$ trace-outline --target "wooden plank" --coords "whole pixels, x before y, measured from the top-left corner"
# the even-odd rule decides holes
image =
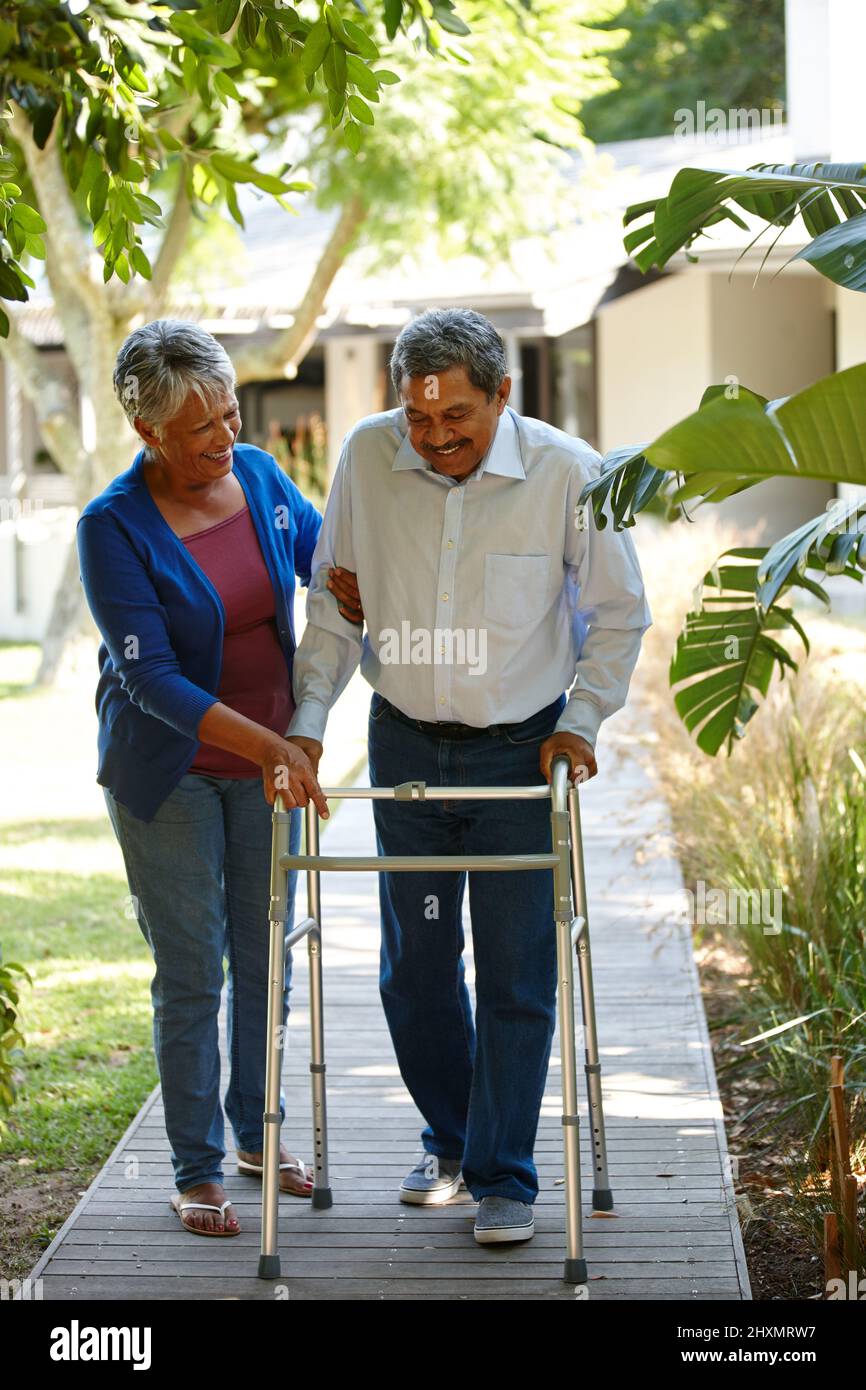
[[[395,1258],[341,1263],[340,1275],[348,1274],[355,1278],[378,1279],[398,1276],[402,1280],[437,1278],[459,1281],[481,1278],[488,1280],[506,1280],[512,1277],[550,1279],[553,1270],[562,1268],[562,1254],[544,1263],[499,1255],[484,1262],[482,1271],[478,1262],[443,1261],[434,1263],[429,1259],[402,1262]],[[69,1278],[119,1276],[133,1286],[138,1277],[174,1281],[179,1277],[190,1280],[211,1279],[215,1270],[207,1263],[184,1258],[162,1266],[155,1262],[142,1261],[130,1269],[130,1261],[116,1260],[95,1261],[70,1259],[64,1263],[62,1272]],[[661,1286],[668,1282],[681,1283],[685,1273],[683,1263],[668,1265],[660,1263],[618,1264],[593,1260],[592,1280],[611,1277],[626,1279],[651,1278]],[[281,1274],[285,1279],[317,1277],[317,1262],[284,1249],[281,1253]],[[688,1281],[698,1287],[702,1282],[714,1283],[721,1277],[736,1283],[735,1265],[732,1259],[729,1268],[712,1269],[702,1265],[688,1266]],[[332,1260],[321,1264],[320,1277],[327,1280],[335,1277]],[[239,1268],[232,1272],[240,1280],[256,1278],[255,1267],[251,1262],[248,1275]]]
[[[448,1278],[366,1280],[361,1278],[290,1279],[283,1275],[278,1281],[251,1280],[243,1284],[235,1277],[213,1277],[188,1281],[179,1275],[172,1278],[149,1277],[121,1284],[114,1278],[79,1276],[71,1283],[66,1276],[43,1276],[43,1298],[70,1302],[148,1300],[158,1299],[175,1301],[237,1299],[272,1302],[287,1297],[292,1301],[423,1299],[512,1300],[547,1299],[578,1302],[575,1289],[559,1280],[475,1280],[462,1282],[457,1290]],[[639,1299],[658,1301],[711,1301],[739,1298],[738,1280],[723,1277],[697,1282],[687,1277],[658,1284],[653,1278],[597,1280],[583,1287],[579,1301],[628,1301]]]
[[[63,1247],[54,1258],[61,1259],[71,1248],[106,1249],[190,1251],[191,1242],[181,1230],[165,1231],[156,1229],[150,1225],[136,1232],[107,1230],[101,1225],[96,1229],[74,1229],[68,1235]],[[587,1249],[645,1249],[660,1258],[669,1258],[661,1252],[668,1250],[715,1250],[730,1248],[730,1236],[725,1232],[693,1232],[669,1246],[659,1245],[657,1232],[636,1233],[630,1229],[622,1232],[611,1229],[617,1223],[608,1223],[606,1229],[600,1225],[584,1234],[584,1243]],[[343,1221],[337,1230],[314,1229],[315,1223],[306,1229],[298,1222],[293,1222],[287,1236],[295,1246],[325,1249],[391,1247],[395,1237],[394,1229],[378,1229],[369,1223],[355,1223],[360,1229],[349,1231]],[[433,1239],[437,1249],[464,1248],[466,1237],[465,1230],[404,1228],[399,1233],[400,1245],[427,1248]],[[537,1230],[532,1243],[533,1248],[551,1248],[561,1253],[562,1240],[559,1232]],[[230,1240],[232,1250],[258,1248],[257,1232],[245,1230]],[[217,1251],[211,1257],[203,1250],[203,1258],[220,1258]]]

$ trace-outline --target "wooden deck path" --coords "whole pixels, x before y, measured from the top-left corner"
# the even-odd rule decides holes
[[[244,1229],[235,1239],[205,1239],[184,1233],[167,1203],[173,1184],[159,1089],[150,1096],[106,1164],[30,1276],[41,1277],[45,1300],[477,1299],[710,1300],[750,1298],[715,1076],[688,929],[676,914],[682,903],[678,866],[651,837],[665,825],[658,796],[630,753],[629,719],[625,711],[606,724],[601,774],[581,792],[608,1147],[615,1216],[592,1216],[591,1169],[585,1124],[581,1127],[584,1234],[590,1282],[577,1292],[561,1282],[564,1239],[558,1040],[554,1046],[536,1151],[541,1186],[533,1241],[513,1247],[478,1247],[471,1232],[475,1207],[466,1193],[446,1207],[427,1209],[400,1204],[395,1190],[419,1154],[420,1118],[402,1087],[379,1002],[377,982],[378,924],[375,875],[325,875],[322,882],[327,1076],[333,1209],[314,1212],[303,1199],[280,1197],[281,1279],[275,1284],[256,1278],[261,1192],[257,1180],[235,1173],[233,1149],[226,1157],[226,1185]],[[288,1111],[282,1137],[310,1162],[306,951],[296,950],[285,1077]],[[374,847],[370,802],[344,801],[326,832],[325,852],[371,853]],[[582,1117],[587,1107],[579,1056]]]

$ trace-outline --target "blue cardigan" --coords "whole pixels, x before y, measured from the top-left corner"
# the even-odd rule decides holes
[[[196,734],[204,713],[216,702],[221,671],[225,613],[218,592],[157,508],[143,476],[143,448],[130,466],[85,507],[77,527],[80,574],[89,607],[102,636],[96,702],[99,725],[97,780],[137,817],[149,822],[188,769],[200,745]],[[235,444],[232,467],[243,489],[274,589],[277,629],[290,677],[294,652],[293,599],[296,573],[303,585],[309,585],[312,556],[323,518],[267,452],[247,444]]]

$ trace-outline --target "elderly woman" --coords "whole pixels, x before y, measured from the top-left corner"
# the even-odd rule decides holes
[[[144,445],[132,464],[85,507],[77,529],[81,579],[102,640],[97,695],[99,764],[97,776],[123,856],[137,919],[155,959],[153,1034],[176,1186],[171,1202],[186,1229],[201,1235],[236,1235],[241,1228],[223,1189],[224,1121],[221,1107],[218,1026],[224,955],[228,958],[227,1037],[230,1074],[224,1109],[234,1132],[239,1171],[261,1175],[268,987],[271,809],[277,789],[291,808],[291,844],[295,853],[300,841],[300,809],[311,797],[324,817],[328,808],[307,755],[284,735],[292,715],[293,601],[296,574],[306,586],[322,518],[268,453],[236,441],[241,426],[232,363],[215,338],[192,323],[160,319],[135,330],[120,347],[113,388]],[[282,1147],[280,1188],[296,1196],[310,1196],[312,1172]],[[354,576],[334,574],[333,592],[344,616],[358,622],[360,610]],[[282,1023],[288,1016],[292,956],[287,954]]]

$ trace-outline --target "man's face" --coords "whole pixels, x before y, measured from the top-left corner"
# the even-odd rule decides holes
[[[498,421],[510,394],[511,379],[506,376],[492,400],[470,381],[463,365],[425,376],[403,376],[399,394],[409,428],[409,438],[414,449],[437,472],[460,481],[469,476],[482,460],[495,434]]]

